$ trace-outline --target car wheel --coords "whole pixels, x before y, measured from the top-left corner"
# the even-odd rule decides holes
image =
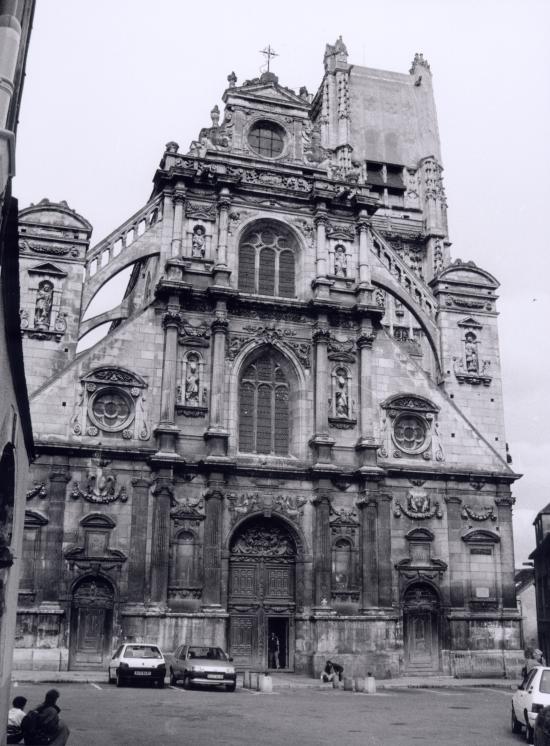
[[[116,686],[119,688],[123,686],[123,682],[121,677],[120,676],[118,672],[116,675]]]
[[[184,674],[183,681],[183,688],[187,690],[190,689],[190,684],[189,677],[185,675]]]
[[[528,720],[527,713],[526,714],[525,739],[527,744],[533,744],[534,736],[534,730],[529,724]]]
[[[159,679],[157,682],[157,687],[161,689],[165,687],[165,683],[164,679]]]
[[[514,708],[512,703],[511,712],[511,727],[513,734],[517,734],[521,733],[522,729],[522,725],[520,721],[516,718]]]
[[[236,682],[233,682],[233,683],[226,686],[226,691],[231,692],[235,692],[236,688]]]

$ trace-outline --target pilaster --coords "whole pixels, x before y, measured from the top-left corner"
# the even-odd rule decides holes
[[[330,493],[324,485],[317,488],[313,503],[315,507],[314,530],[314,601],[315,607],[326,610],[330,608],[331,596],[331,564],[332,560],[331,545],[330,512],[331,498]]]
[[[213,607],[214,610],[221,607],[222,554],[221,550],[223,505],[224,495],[221,489],[221,483],[217,480],[210,480],[209,488],[205,494],[204,552],[203,556],[204,564],[203,606],[207,608]]]
[[[375,496],[366,490],[357,504],[360,510],[360,552],[361,574],[361,611],[364,612],[379,606],[378,579],[378,533],[377,529],[378,515],[378,504]]]
[[[463,580],[464,576],[464,562],[463,553],[464,549],[461,541],[462,527],[463,523],[461,518],[462,500],[460,491],[455,489],[449,488],[445,497],[445,501],[447,505],[447,519],[450,567],[448,568],[450,589],[450,602],[452,607],[463,607],[465,602],[464,584]]]
[[[63,556],[62,552],[64,529],[64,519],[67,489],[67,485],[71,478],[66,466],[54,466],[49,478],[50,482],[48,513],[49,522],[44,528],[45,534],[43,546],[43,568],[37,583],[42,591],[42,601],[58,602],[61,590],[61,582],[63,575]]]
[[[132,479],[132,510],[130,544],[128,576],[128,602],[133,603],[142,603],[145,595],[146,563],[146,554],[143,548],[146,546],[149,509],[149,494],[152,484],[152,480],[141,478]]]
[[[328,413],[328,343],[330,339],[330,333],[326,314],[320,314],[313,336],[315,348],[315,387],[314,398],[315,402],[314,419],[315,432],[310,442],[316,453],[316,461],[321,464],[330,464],[332,447],[335,443],[329,436]]]
[[[224,405],[225,361],[226,339],[228,331],[226,304],[225,300],[218,300],[216,305],[215,318],[211,326],[212,332],[211,378],[210,395],[210,423],[205,436],[207,444],[208,456],[222,457],[226,456],[227,451],[228,433],[224,426]]]
[[[231,195],[228,187],[222,187],[219,194],[218,203],[219,218],[218,227],[218,236],[217,259],[214,268],[214,285],[219,286],[228,286],[230,273],[227,262],[229,211],[231,206]]]
[[[174,207],[172,239],[171,256],[174,257],[180,257],[182,253],[183,215],[184,217],[185,192],[184,188],[178,187],[173,194],[173,203]]]
[[[176,297],[172,297],[168,305],[168,309],[163,318],[163,325],[165,333],[165,337],[161,391],[161,412],[159,425],[155,430],[158,440],[159,453],[175,453],[178,430],[175,423],[177,364],[178,331],[182,322],[182,318],[179,311],[180,307]]]
[[[497,506],[498,522],[500,537],[502,592],[502,604],[505,609],[515,609],[517,605],[515,589],[514,570],[514,554],[512,520],[512,507],[516,501],[510,493],[510,488],[506,485],[499,485],[495,502]]]
[[[152,545],[151,562],[151,601],[165,607],[167,601],[169,562],[170,511],[173,494],[173,483],[170,478],[163,476],[158,479],[153,491],[154,496]]]

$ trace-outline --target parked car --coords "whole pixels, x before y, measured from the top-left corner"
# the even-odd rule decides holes
[[[108,677],[109,683],[115,683],[119,687],[134,681],[155,683],[159,687],[164,687],[164,681],[166,673],[166,664],[164,656],[157,645],[142,643],[125,643],[120,645],[109,662]]]
[[[538,714],[535,722],[534,733],[534,742],[535,746],[550,746],[550,706],[545,706]]]
[[[175,685],[182,680],[184,689],[195,685],[222,686],[228,691],[235,692],[236,684],[236,672],[231,659],[222,649],[218,647],[187,645],[181,645],[174,652],[170,659],[170,684]]]
[[[513,733],[520,733],[525,728],[527,743],[533,743],[535,722],[538,714],[542,711],[545,706],[550,705],[550,667],[537,666],[530,671],[527,677],[514,694],[512,699],[511,720],[511,725]]]

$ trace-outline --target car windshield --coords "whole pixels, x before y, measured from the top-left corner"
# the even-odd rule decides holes
[[[127,647],[123,656],[125,658],[153,658],[157,659],[162,657],[160,650],[156,646],[146,645],[134,645]]]
[[[202,647],[190,647],[188,651],[188,658],[204,658],[216,660],[227,660],[226,656],[222,649],[213,647],[200,646]]]
[[[541,678],[539,688],[540,693],[550,694],[550,670],[543,670]]]

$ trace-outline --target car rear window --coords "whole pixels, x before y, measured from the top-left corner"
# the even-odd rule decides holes
[[[550,694],[550,670],[543,670],[541,678],[539,688],[540,693]]]
[[[226,656],[222,649],[218,648],[208,647],[205,646],[201,647],[189,647],[189,658],[207,658],[215,660],[226,660]]]
[[[162,656],[159,649],[155,646],[139,645],[127,646],[123,658],[161,658]]]

